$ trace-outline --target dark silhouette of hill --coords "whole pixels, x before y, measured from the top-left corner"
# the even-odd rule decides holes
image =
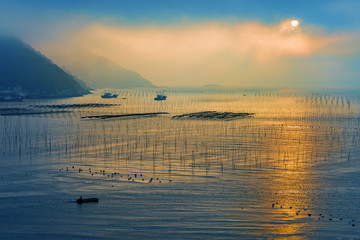
[[[22,90],[26,92],[26,98],[57,98],[79,96],[90,93],[84,84],[77,81],[75,77],[64,71],[55,64],[52,61],[35,50],[30,46],[17,39],[1,35],[0,36],[0,88],[4,89],[17,87],[20,86]]]

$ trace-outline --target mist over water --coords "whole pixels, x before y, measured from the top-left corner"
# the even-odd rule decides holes
[[[29,100],[19,103],[1,103],[0,108],[0,209],[1,237],[8,239],[29,239],[40,238],[65,239],[127,239],[136,237],[142,239],[193,239],[216,238],[232,239],[269,237],[302,239],[335,237],[344,238],[354,238],[360,235],[360,207],[357,203],[360,196],[360,183],[357,179],[360,172],[359,152],[360,130],[360,103],[358,95],[342,92],[271,89],[238,89],[206,87],[202,88],[166,88],[167,101],[153,101],[157,89],[106,89],[120,96],[116,99],[104,99],[100,97],[105,89],[84,97],[58,100]],[[174,115],[202,111],[237,112],[256,113],[253,117],[229,121],[170,119]],[[113,114],[145,113],[168,112],[169,114],[150,117],[135,117],[107,119],[85,119],[80,117]],[[10,108],[42,110],[44,114],[30,114],[4,115]],[[99,197],[99,203],[78,205],[73,201],[81,195],[85,197]],[[117,105],[99,107],[85,106],[93,103]]]

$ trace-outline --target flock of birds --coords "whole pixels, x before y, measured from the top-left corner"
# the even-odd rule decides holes
[[[334,217],[331,213],[327,216],[321,213],[315,214],[311,213],[307,213],[308,208],[304,208],[300,210],[298,210],[295,212],[296,216],[303,214],[307,215],[309,218],[313,218],[315,220],[322,220],[326,218],[330,221],[336,220],[343,221],[345,222],[345,218],[341,217],[335,219],[335,215]],[[272,204],[272,208],[287,209],[285,208],[292,210],[293,208],[292,206],[286,207],[285,207],[281,205],[277,202],[273,202]],[[353,227],[355,227],[355,219],[346,219],[348,220],[348,224],[352,226]]]
[[[118,177],[123,178],[128,180],[126,181],[138,182],[157,183],[161,183],[165,181],[163,180],[162,180],[157,177],[153,177],[147,178],[142,174],[136,174],[138,173],[132,174],[122,174],[118,172],[111,172],[111,173],[104,170],[100,170],[94,171],[90,168],[89,169],[85,171],[87,172],[92,176],[97,175],[101,175],[110,178]],[[80,168],[76,168],[76,170],[75,171],[75,166],[71,166],[71,167],[60,168],[59,171],[64,171],[68,172],[71,171],[80,173],[84,172],[84,169]],[[170,178],[167,182],[171,183],[172,181]]]
[[[92,176],[96,175],[103,176],[109,178],[119,177],[127,181],[134,182],[134,181],[138,182],[151,183],[161,183],[165,181],[158,178],[153,177],[147,178],[142,174],[122,174],[118,172],[108,172],[105,170],[100,170],[94,171],[89,167],[86,171],[82,168],[75,168],[75,166],[60,168],[59,171],[62,171],[78,173],[86,172]],[[299,216],[303,215],[314,220],[324,220],[328,219],[328,221],[335,221],[335,220],[347,222],[350,226],[355,227],[355,219],[351,219],[340,217],[334,218],[336,217],[331,214],[326,215],[321,213],[315,214],[309,213],[307,208],[303,208],[295,211],[293,216]],[[282,205],[277,202],[273,202],[271,207],[285,210],[286,209],[295,210],[295,208],[291,206],[286,207]],[[170,179],[165,182],[171,183],[173,181]],[[114,187],[114,185],[111,186]]]

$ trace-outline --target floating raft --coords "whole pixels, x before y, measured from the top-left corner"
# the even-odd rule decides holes
[[[71,108],[88,108],[92,107],[96,108],[107,107],[120,106],[120,104],[110,104],[92,103],[86,103],[84,104],[69,104],[51,105],[33,105],[33,107],[40,108],[54,108],[58,109]]]
[[[250,117],[254,115],[256,113],[241,113],[225,112],[207,111],[203,111],[205,112],[200,112],[184,114],[180,115],[173,116],[172,119],[192,119],[211,120],[232,120],[242,118]]]
[[[163,114],[169,114],[166,112],[156,112],[152,113],[136,113],[130,114],[112,115],[106,115],[88,116],[84,116],[80,118],[87,119],[101,119],[118,118],[134,117],[151,116],[155,116]]]
[[[0,115],[3,116],[13,116],[24,115],[28,115],[47,114],[54,114],[63,113],[67,113],[70,111],[54,110],[48,110],[46,111],[37,109],[27,108],[0,108]]]

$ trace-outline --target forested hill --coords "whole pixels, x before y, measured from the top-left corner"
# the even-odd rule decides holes
[[[26,98],[57,98],[79,96],[89,93],[87,87],[82,84],[73,76],[63,70],[46,57],[35,50],[30,46],[17,39],[1,35],[0,36],[0,89],[9,89],[17,87],[21,87],[22,91],[26,92]]]

